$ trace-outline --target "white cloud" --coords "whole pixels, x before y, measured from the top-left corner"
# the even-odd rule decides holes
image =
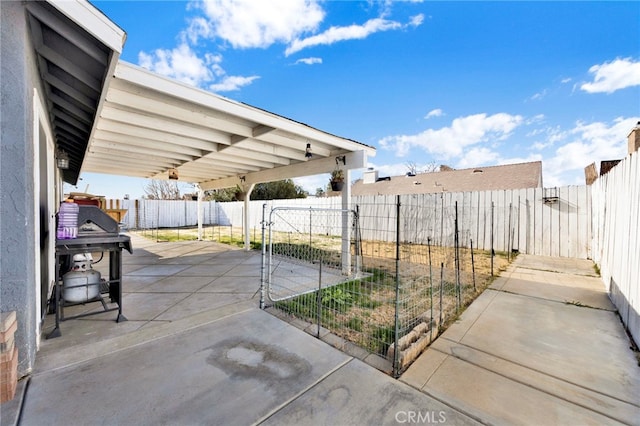
[[[561,141],[566,137],[566,131],[563,131],[558,127],[545,126],[545,127],[536,128],[530,131],[526,135],[526,137],[539,139],[530,143],[530,149],[534,151],[541,151],[552,146]],[[542,121],[540,120],[527,120],[527,125],[533,125]]]
[[[199,86],[213,79],[214,73],[210,67],[218,64],[221,59],[220,56],[212,55],[208,55],[203,58],[198,57],[194,51],[186,44],[183,43],[173,49],[157,49],[151,53],[140,52],[138,57],[139,65],[154,72],[170,77],[194,86]]]
[[[410,18],[409,26],[410,25],[414,27],[420,26],[424,21],[424,16],[423,14],[419,14]]]
[[[526,157],[520,157],[500,158],[496,163],[497,165],[501,165],[514,164],[530,162],[538,161],[542,161],[543,159],[542,155],[538,154],[532,154]]]
[[[541,151],[553,145],[549,142],[542,142],[538,141],[531,144],[531,150],[537,151]]]
[[[251,76],[247,77],[239,76],[225,76],[220,81],[209,86],[212,91],[216,92],[235,91],[241,88],[250,84],[255,80],[259,78],[259,76]]]
[[[523,123],[523,117],[518,115],[512,115],[505,113],[499,113],[489,116],[483,113],[454,119],[449,127],[444,127],[436,130],[429,129],[414,135],[400,135],[388,136],[380,140],[380,144],[383,148],[396,151],[398,156],[405,156],[413,148],[419,148],[437,157],[438,160],[445,160],[461,156],[466,147],[483,142],[495,142],[508,138],[513,130]]]
[[[533,95],[530,99],[533,100],[539,100],[543,98],[547,95],[548,91],[549,90],[545,89],[544,90]]]
[[[401,29],[405,28],[409,25],[416,26],[421,24],[423,20],[413,16],[409,24],[401,24],[400,22],[379,18],[369,20],[362,25],[354,25],[340,27],[334,26],[321,33],[303,39],[297,38],[291,42],[285,51],[285,55],[288,56],[307,48],[320,45],[330,45],[340,41],[366,38],[370,35],[378,32]]]
[[[545,115],[543,114],[538,114],[528,119],[527,119],[525,123],[525,124],[529,125],[543,122],[545,119]]]
[[[572,81],[572,78],[563,78],[561,81],[562,84],[566,84]]]
[[[379,177],[393,176],[397,176],[404,175],[409,171],[406,163],[398,163],[381,165],[377,165],[373,163],[369,163],[369,167],[371,167],[378,171]],[[426,165],[421,166],[417,164],[416,165],[417,170],[422,170],[428,167],[427,163]]]
[[[561,184],[567,184],[567,179],[570,179],[570,183],[585,183],[578,176],[583,177],[581,173],[585,167],[593,162],[598,163],[603,160],[612,160],[624,158],[627,153],[627,135],[638,120],[638,116],[634,118],[617,118],[610,123],[602,122],[595,122],[591,123],[577,122],[574,128],[554,135],[554,143],[563,143],[556,150],[553,157],[546,159],[543,164],[545,185],[555,186]]]
[[[438,108],[439,109],[434,109],[429,112],[424,118],[427,119],[434,117],[440,117],[444,115],[443,110]]]
[[[138,57],[139,65],[154,72],[167,76],[196,87],[207,87],[211,90],[219,92],[236,90],[251,83],[260,76],[228,76],[221,66],[222,56],[207,53],[201,59],[187,43],[182,43],[174,49],[157,49],[150,53],[140,52]]]
[[[640,62],[634,62],[630,57],[592,66],[588,72],[593,75],[594,81],[582,84],[580,88],[588,93],[612,93],[618,90],[626,88],[640,85]]]
[[[208,39],[214,38],[215,36],[212,25],[206,18],[201,16],[198,16],[191,19],[187,28],[181,35],[184,39],[186,38],[191,44],[196,45],[201,38]]]
[[[310,57],[306,58],[299,59],[294,63],[297,64],[302,63],[308,65],[318,64],[322,64],[322,58],[314,57]]]
[[[542,155],[538,154],[532,154],[526,157],[514,157],[504,158],[499,152],[491,150],[485,147],[475,147],[465,152],[464,157],[456,164],[456,168],[460,169],[469,168],[480,166],[488,166],[514,164],[538,161],[542,161]]]
[[[196,0],[187,4],[188,9],[198,11],[199,15],[191,18],[186,28],[177,35],[178,45],[172,49],[157,49],[151,52],[139,52],[138,62],[143,67],[163,75],[171,77],[194,86],[205,87],[215,91],[226,91],[237,90],[255,81],[260,76],[230,76],[222,67],[222,55],[198,52],[204,48],[199,42],[203,40],[222,40],[235,48],[266,48],[275,43],[288,44],[287,55],[309,46],[320,44],[329,44],[343,39],[364,38],[375,32],[421,25],[425,19],[423,15],[412,16],[407,24],[400,23],[383,19],[384,13],[379,18],[368,21],[363,25],[354,25],[347,27],[333,27],[321,34],[304,38],[307,35],[316,33],[325,16],[320,0]],[[294,62],[310,65],[322,63],[322,58],[308,57]]]
[[[235,48],[265,48],[277,42],[287,43],[305,33],[315,31],[324,18],[325,13],[316,0],[204,0],[201,6],[207,18],[206,22],[193,22],[191,34],[195,40],[199,37],[211,38],[215,36],[228,42]]]
[[[495,164],[501,156],[497,151],[493,151],[486,147],[475,147],[465,151],[461,159],[457,163],[455,167],[459,169],[469,168],[477,166]]]

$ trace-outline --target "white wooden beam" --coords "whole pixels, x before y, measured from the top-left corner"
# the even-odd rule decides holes
[[[326,145],[319,142],[301,138],[292,137],[292,135],[282,134],[283,132],[275,132],[271,133],[265,134],[256,139],[281,146],[293,148],[301,151],[304,153],[306,150],[306,145],[310,143],[312,154],[321,157],[327,157],[331,155],[331,150],[326,148]]]
[[[161,157],[167,159],[172,159],[181,163],[191,161],[195,158],[194,157],[176,152],[166,151],[158,149],[150,149],[134,146],[127,146],[98,139],[95,140],[90,149],[90,154],[99,153],[117,153],[127,154],[134,158],[137,158],[143,160],[150,156],[155,157]]]
[[[252,137],[257,138],[266,134],[272,132],[277,129],[273,127],[262,125],[258,125],[252,129]]]
[[[280,167],[247,174],[244,177],[244,183],[251,184],[274,181],[291,178],[307,176],[330,172],[336,168],[336,156],[322,159],[312,160],[287,166]],[[344,154],[345,160],[345,165],[340,167],[346,169],[359,169],[367,166],[367,153],[364,151],[358,151]],[[240,183],[239,177],[231,177],[217,180],[208,181],[201,183],[201,187],[205,190],[232,187]]]
[[[251,249],[250,240],[250,209],[251,205],[250,200],[250,196],[256,184],[249,184],[247,185],[243,185],[243,191],[245,192],[244,207],[243,229],[244,243],[244,248],[247,252]]]
[[[131,146],[145,148],[152,150],[156,149],[170,152],[174,152],[199,158],[204,154],[202,150],[185,146],[177,145],[173,143],[154,140],[143,137],[135,137],[130,135],[104,130],[97,130],[94,136],[95,140],[103,141],[112,144],[118,144],[112,146],[116,147],[125,148]]]
[[[192,162],[181,165],[181,168],[196,171],[200,171],[204,172],[209,171],[218,171],[225,172],[229,174],[233,174],[238,173],[243,174],[251,172],[255,172],[260,170],[260,168],[252,166],[240,165],[233,163],[223,163],[225,162],[203,164],[199,162]]]
[[[149,89],[139,87],[115,78],[107,95],[107,100],[112,103],[170,118],[222,131],[247,137],[252,137],[252,127],[233,121],[218,117],[219,113],[201,106],[189,103],[186,101],[173,98],[154,92]]]
[[[210,152],[214,152],[218,150],[218,144],[214,142],[210,142],[200,139],[191,138],[146,128],[142,128],[137,126],[124,123],[101,119],[98,125],[98,129],[111,132],[124,134],[133,137],[146,138],[172,144],[179,146],[186,146],[199,149]]]
[[[161,170],[152,168],[149,166],[143,166],[136,168],[134,168],[127,166],[114,165],[110,164],[105,166],[104,163],[99,162],[94,164],[90,160],[86,160],[86,166],[85,171],[97,173],[116,175],[138,177],[148,178],[162,171]]]
[[[242,158],[250,158],[248,159],[267,161],[275,164],[286,165],[291,164],[291,160],[287,158],[280,157],[275,155],[253,151],[247,150],[241,148],[222,146],[219,152],[224,154],[233,155]],[[211,154],[211,156],[215,156],[215,154]]]
[[[165,132],[186,137],[224,144],[229,144],[230,140],[228,135],[215,129],[210,129],[189,123],[182,122],[165,117],[139,112],[117,108],[111,104],[107,103],[103,109],[101,116],[104,119],[133,125]]]
[[[255,166],[261,169],[270,168],[274,167],[275,163],[270,162],[266,161],[257,160],[246,157],[242,157],[225,153],[218,152],[216,153],[207,154],[198,161],[206,164],[211,163],[225,162],[234,163],[252,166]]]
[[[300,161],[305,161],[306,159],[304,151],[294,149],[269,143],[260,141],[255,139],[247,139],[240,141],[233,145],[234,148],[239,148],[246,150],[269,154],[289,159]],[[225,148],[220,146],[220,151],[224,152]]]
[[[139,167],[142,165],[150,165],[157,168],[170,168],[177,167],[180,163],[172,159],[159,157],[153,157],[149,156],[144,159],[121,151],[113,151],[109,152],[95,152],[90,159],[90,165],[99,162],[110,163],[115,162],[121,165],[130,165],[130,167]]]

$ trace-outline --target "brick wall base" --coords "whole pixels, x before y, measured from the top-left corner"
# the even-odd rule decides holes
[[[15,345],[15,332],[17,328],[17,323],[15,311],[7,313],[0,313],[0,403],[3,403],[14,398],[17,386],[18,349]]]

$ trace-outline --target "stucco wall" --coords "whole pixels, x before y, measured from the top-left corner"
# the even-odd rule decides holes
[[[0,311],[17,311],[18,327],[16,334],[16,342],[19,352],[19,376],[26,374],[33,368],[36,349],[36,292],[34,216],[34,194],[33,97],[33,86],[38,82],[33,50],[28,34],[27,20],[22,2],[0,2],[0,26],[1,30],[0,47],[2,58],[0,65],[0,90],[1,94],[0,117],[1,130],[0,155]]]

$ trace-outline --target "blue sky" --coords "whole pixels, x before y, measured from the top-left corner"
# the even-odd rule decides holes
[[[640,2],[471,2],[417,1],[214,0],[208,1],[95,1],[91,2],[128,33],[121,59],[233,99],[244,102],[333,133],[376,147],[377,155],[368,162],[383,176],[405,174],[409,162],[421,170],[441,164],[462,168],[542,160],[544,186],[584,184],[584,167],[591,163],[625,157],[627,135],[640,119]],[[76,189],[117,199],[127,193],[133,198],[143,196],[146,180],[85,174]],[[327,174],[295,180],[311,192],[327,184]]]

